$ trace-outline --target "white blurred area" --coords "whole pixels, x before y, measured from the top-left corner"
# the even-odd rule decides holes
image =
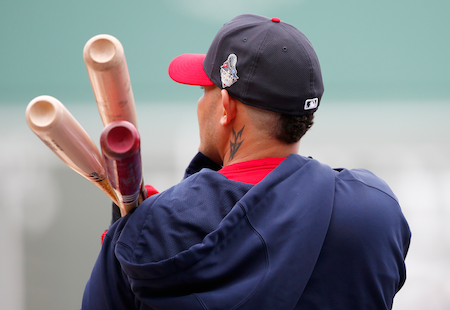
[[[302,141],[300,154],[311,156],[333,167],[367,168],[385,180],[397,195],[413,234],[407,261],[408,280],[394,301],[394,310],[411,310],[416,309],[439,310],[450,309],[450,134],[450,102],[433,103],[379,102],[361,103],[328,102],[324,100],[317,114],[315,124]],[[102,192],[67,167],[34,135],[25,122],[25,106],[9,105],[0,109],[0,196],[0,308],[11,310],[46,309],[79,309],[83,290],[100,247],[99,238],[109,221],[110,204]],[[198,138],[195,102],[187,103],[176,103],[141,104],[137,106],[143,159],[144,181],[161,191],[177,183],[182,177],[186,166],[197,150]],[[102,127],[95,104],[64,103],[97,144]]]

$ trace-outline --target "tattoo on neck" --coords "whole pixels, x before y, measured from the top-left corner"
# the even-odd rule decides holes
[[[238,140],[242,138],[242,133],[245,127],[245,125],[238,133],[236,133],[233,127],[232,130],[233,135],[234,139],[234,143],[233,141],[230,141],[230,155],[229,160],[233,159],[233,158],[244,140],[238,141]]]

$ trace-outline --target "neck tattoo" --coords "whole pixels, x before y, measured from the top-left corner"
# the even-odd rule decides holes
[[[234,141],[230,141],[230,155],[229,160],[233,159],[236,153],[244,140],[239,140],[242,139],[242,133],[245,127],[245,125],[237,134],[234,129],[233,127],[232,130]]]

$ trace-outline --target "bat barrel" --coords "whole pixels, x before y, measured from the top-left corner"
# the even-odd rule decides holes
[[[53,125],[60,119],[57,114],[60,109],[58,109],[58,105],[52,97],[48,96],[41,96],[34,99],[30,105],[29,105],[27,114],[27,121],[30,127],[37,131],[45,131],[48,126]]]
[[[86,132],[82,127],[60,101],[53,97],[49,96],[40,96],[33,99],[26,108],[26,119],[29,126],[36,135],[65,163],[80,174],[85,174],[86,171],[98,171],[102,169],[100,153]]]
[[[123,47],[119,40],[111,35],[103,34],[92,37],[86,44],[83,51],[84,60],[102,121],[105,126],[110,122],[124,120],[131,122],[137,129],[137,120],[135,104],[127,65]]]
[[[141,197],[143,188],[142,167],[140,148],[140,137],[136,128],[132,123],[125,121],[114,121],[109,124],[103,129],[100,140],[101,148],[105,164],[105,168],[107,176],[120,201],[123,215],[127,213],[132,209],[138,206],[142,201]]]
[[[140,137],[138,132],[134,126],[130,123],[126,121],[115,121],[117,122],[110,123],[109,126],[105,127],[104,132],[106,141],[102,142],[102,151],[109,157],[120,158],[124,158],[132,156],[137,152],[140,151]]]
[[[66,165],[98,187],[110,197],[113,201],[117,203],[117,198],[113,190],[106,177],[102,159],[97,148],[87,133],[60,101],[53,97],[49,96],[38,96],[29,103],[26,110],[26,119],[30,128]]]
[[[124,52],[123,47],[119,41],[115,37],[107,35],[98,35],[89,40],[85,46],[85,61],[96,70],[107,70],[112,68],[118,65],[120,66],[124,56]]]

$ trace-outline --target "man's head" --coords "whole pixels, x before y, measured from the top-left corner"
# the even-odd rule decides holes
[[[324,90],[320,66],[317,56],[309,40],[296,28],[275,18],[270,19],[265,17],[247,14],[238,16],[223,26],[216,35],[206,55],[192,54],[184,54],[174,59],[169,68],[169,74],[175,81],[186,84],[205,86],[215,85],[228,91],[231,96],[245,104],[270,111],[292,115],[299,115],[312,114],[317,110]]]
[[[323,92],[323,86],[320,66],[312,45],[304,35],[294,27],[275,18],[271,19],[254,15],[240,15],[224,25],[216,35],[206,55],[194,54],[183,54],[174,59],[169,66],[169,74],[173,80],[184,84],[205,86],[205,94],[199,101],[198,111],[200,128],[201,144],[205,144],[203,138],[208,138],[211,147],[218,148],[225,143],[221,139],[220,128],[217,124],[217,120],[207,120],[211,116],[226,112],[225,106],[217,109],[213,106],[206,108],[209,103],[222,105],[223,99],[234,104],[227,106],[234,108],[252,124],[253,132],[258,131],[267,134],[268,140],[272,139],[285,144],[296,143],[312,124],[313,114],[318,108]],[[242,124],[238,117],[239,128],[232,127],[228,132],[241,137]],[[228,121],[235,121],[235,112],[228,116]],[[225,125],[229,124],[221,119],[220,124]],[[244,135],[251,129],[247,126]]]

